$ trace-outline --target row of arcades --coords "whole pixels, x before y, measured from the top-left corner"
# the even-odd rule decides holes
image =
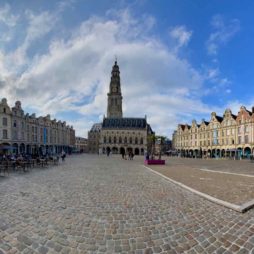
[[[68,146],[64,145],[39,145],[19,143],[1,143],[0,146],[0,154],[21,154],[40,155],[47,155],[58,154],[64,151],[67,153],[72,153],[73,147]]]
[[[177,150],[177,154],[182,157],[193,158],[238,158],[236,159],[245,158],[250,158],[254,153],[254,147],[236,147],[238,148],[226,149],[221,149],[217,148],[211,149],[179,149]]]
[[[135,147],[137,148],[129,147],[111,147],[107,146],[109,147],[103,147],[102,149],[102,153],[105,154],[111,153],[114,154],[129,154],[131,153],[135,155],[144,155],[144,149],[142,148]]]

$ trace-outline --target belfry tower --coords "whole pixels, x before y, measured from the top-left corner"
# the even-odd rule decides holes
[[[117,65],[117,61],[115,61],[115,63],[113,67],[112,66],[111,78],[108,96],[107,116],[107,118],[122,118],[122,96],[121,92],[120,75],[119,66]]]

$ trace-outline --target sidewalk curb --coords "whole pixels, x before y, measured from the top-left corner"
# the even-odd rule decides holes
[[[153,173],[158,175],[173,183],[198,195],[210,201],[228,208],[238,212],[243,213],[250,209],[254,207],[254,199],[245,203],[241,205],[238,205],[218,199],[202,192],[196,190],[172,179],[150,168],[146,166],[142,165],[144,167],[149,170]]]

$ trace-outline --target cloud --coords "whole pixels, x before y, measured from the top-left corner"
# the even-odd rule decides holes
[[[188,31],[185,26],[176,26],[170,30],[170,35],[173,39],[177,40],[177,45],[176,47],[177,49],[181,47],[185,46],[189,43],[189,39],[190,41],[192,35],[192,31]]]
[[[187,60],[180,57],[176,51],[172,51],[159,39],[151,35],[156,22],[153,17],[146,15],[139,17],[134,17],[129,10],[123,10],[119,13],[111,10],[103,17],[91,17],[81,23],[78,27],[69,31],[69,36],[64,38],[60,36],[51,38],[47,41],[47,48],[45,52],[34,55],[27,54],[33,43],[42,38],[51,31],[54,21],[60,19],[55,13],[45,12],[36,15],[27,11],[29,23],[25,30],[26,34],[24,43],[13,52],[17,54],[16,58],[10,54],[4,55],[5,61],[9,64],[3,81],[8,82],[8,86],[4,87],[2,94],[8,94],[8,98],[12,103],[17,99],[23,101],[23,106],[43,115],[50,114],[54,117],[62,112],[75,112],[79,115],[75,120],[65,115],[67,122],[74,125],[78,135],[85,136],[93,122],[99,122],[106,113],[107,99],[107,94],[109,87],[111,69],[116,54],[120,65],[123,99],[124,116],[144,117],[146,115],[153,128],[157,133],[169,136],[179,121],[186,121],[192,119],[194,115],[210,114],[211,109],[203,103],[200,92],[204,87],[205,76],[193,67]],[[192,34],[183,27],[173,33],[179,44],[183,46],[187,44]],[[11,68],[11,63],[15,66],[18,54],[24,61],[19,61],[21,73],[18,68]],[[11,76],[16,69],[16,76]],[[37,31],[41,25],[41,31]]]
[[[2,8],[0,5],[0,23],[2,23],[7,26],[10,27],[14,27],[16,25],[19,18],[19,16],[17,15],[15,15],[11,13],[11,9],[9,4],[5,4]]]
[[[211,24],[213,31],[210,35],[208,40],[206,43],[207,51],[209,55],[217,55],[218,51],[220,47],[227,44],[240,30],[240,21],[237,19],[232,19],[229,21],[225,21],[222,15],[215,15],[212,19]]]

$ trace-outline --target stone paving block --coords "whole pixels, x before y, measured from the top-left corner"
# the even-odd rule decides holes
[[[67,157],[66,162],[47,171],[36,169],[25,175],[10,175],[8,182],[3,180],[0,186],[0,208],[4,207],[5,212],[0,211],[0,251],[10,253],[31,253],[31,251],[39,253],[110,253],[129,253],[221,253],[225,252],[240,253],[250,253],[254,246],[253,240],[254,228],[253,224],[254,210],[249,211],[243,215],[212,203],[174,185],[153,174],[140,165],[142,160],[137,156],[134,161],[124,161],[117,156],[109,157],[88,155]]]

